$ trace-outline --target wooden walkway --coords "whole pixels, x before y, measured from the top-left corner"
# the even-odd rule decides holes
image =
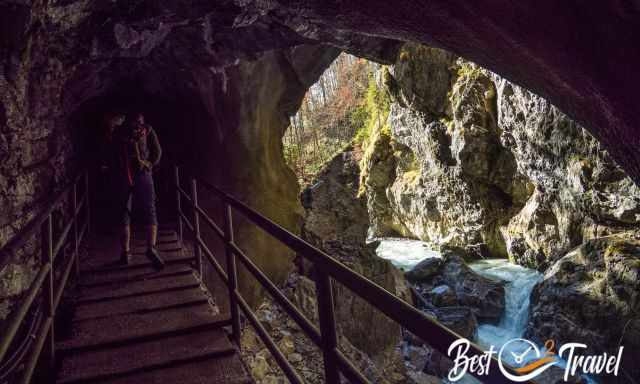
[[[119,252],[117,238],[93,238],[89,243],[89,257],[82,260],[78,292],[69,338],[56,343],[57,354],[61,359],[57,382],[62,383],[180,383],[253,383],[240,358],[237,347],[232,344],[221,326],[229,324],[226,316],[221,315],[192,269],[193,256],[182,248],[174,231],[161,230],[158,248],[168,265],[158,273],[144,255],[145,248],[142,239],[134,239],[134,255],[132,263],[127,266],[118,265]]]

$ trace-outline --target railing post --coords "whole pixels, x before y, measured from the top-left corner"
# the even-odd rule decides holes
[[[91,214],[90,209],[89,188],[89,171],[85,171],[84,184],[85,191],[86,217],[86,234],[90,233],[91,227]]]
[[[181,244],[183,244],[183,227],[182,216],[181,199],[180,186],[179,167],[176,165],[174,168],[174,175],[176,190],[176,201],[178,234]]]
[[[72,204],[73,214],[71,219],[73,220],[73,252],[72,256],[74,259],[75,276],[78,277],[80,273],[79,256],[78,252],[79,248],[78,229],[77,203],[77,178],[74,182],[72,189]]]
[[[326,272],[318,268],[315,269],[316,286],[318,301],[318,310],[322,343],[322,347],[325,375],[325,382],[331,384],[338,384],[340,381],[336,356],[337,339],[331,278]]]
[[[199,218],[198,205],[197,182],[193,177],[191,185],[191,195],[193,206],[193,222],[195,233],[196,240],[195,244],[196,260],[196,269],[198,272],[201,279],[203,275],[202,260],[202,250],[200,246],[199,240],[201,236]]]
[[[45,225],[42,242],[42,265],[50,264],[50,268],[43,286],[43,295],[44,313],[47,318],[54,319],[54,266],[53,243],[53,225],[52,214],[49,214],[45,222]],[[51,322],[51,327],[48,334],[48,349],[49,367],[53,369],[55,362],[55,347],[54,324],[55,323]]]
[[[235,255],[231,246],[230,245],[234,240],[232,213],[232,209],[230,205],[227,201],[224,201],[225,236],[225,243],[227,263],[227,271],[229,282],[228,281],[230,311],[232,323],[232,338],[238,345],[240,342],[240,322],[238,304],[235,295],[237,288],[237,268]]]

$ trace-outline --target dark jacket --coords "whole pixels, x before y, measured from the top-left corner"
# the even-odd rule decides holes
[[[152,172],[144,167],[142,162],[147,161],[154,167],[158,165],[162,156],[162,150],[157,135],[154,130],[150,125],[145,125],[141,127],[135,126],[124,126],[119,129],[116,135],[117,151],[119,158],[118,162],[121,173],[128,181],[131,186],[136,173],[141,172]]]

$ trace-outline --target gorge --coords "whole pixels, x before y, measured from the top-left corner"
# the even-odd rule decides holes
[[[588,378],[603,383],[636,383],[640,372],[632,363],[640,358],[640,208],[637,95],[640,85],[638,40],[640,7],[636,1],[615,1],[588,5],[575,1],[534,3],[446,1],[278,1],[229,0],[113,1],[90,0],[0,1],[0,249],[16,236],[81,169],[90,167],[92,180],[99,180],[93,158],[107,112],[143,110],[160,137],[166,153],[157,175],[159,202],[173,201],[168,189],[174,164],[215,184],[281,226],[457,332],[485,345],[523,336],[541,345],[551,338],[558,345],[583,341],[591,354],[610,352],[624,345],[620,376]],[[333,289],[340,347],[373,383],[440,383],[452,363],[445,357],[338,283]],[[344,116],[352,131],[303,178],[290,166],[287,137],[293,117],[306,106],[305,95],[332,64],[347,54],[363,67],[348,76],[362,80],[364,88],[352,95],[359,112]],[[242,219],[236,222],[235,240],[263,272],[316,324],[319,320],[313,266],[270,236]],[[309,382],[323,382],[322,355],[249,275],[240,270],[240,289],[287,357]],[[12,259],[0,258],[0,329],[36,277],[41,240],[38,236]],[[258,383],[285,382],[272,357],[248,326],[242,338],[246,364]],[[206,194],[200,197],[203,208],[220,212],[220,201]],[[54,232],[61,232],[67,209],[55,210]],[[550,372],[540,383],[558,383],[558,372]],[[218,243],[213,253],[224,256],[224,247]],[[225,292],[222,287],[210,286],[212,293]],[[99,201],[93,201],[94,212],[100,212]]]

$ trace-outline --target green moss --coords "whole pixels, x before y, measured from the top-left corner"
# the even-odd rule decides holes
[[[442,117],[439,121],[445,125],[447,129],[447,133],[451,136],[454,131],[455,127],[453,119],[452,119],[448,117]]]
[[[359,127],[356,132],[355,143],[365,148],[374,131],[377,129],[381,129],[390,135],[390,128],[387,123],[391,101],[386,88],[380,89],[376,83],[374,75],[371,73],[369,76],[369,82],[364,103],[358,109],[356,116],[354,116],[355,122]],[[388,76],[388,71],[385,67],[385,77]]]
[[[379,88],[372,73],[370,74],[369,83],[363,107],[365,112],[366,120],[361,128],[357,131],[355,143],[363,149],[363,156],[360,164],[361,172],[361,176],[359,196],[364,195],[367,182],[369,177],[367,165],[376,157],[385,157],[387,152],[390,152],[391,132],[388,122],[391,100],[386,87]],[[385,77],[388,73],[385,67]]]
[[[483,74],[479,67],[468,62],[464,62],[458,66],[457,74],[459,78],[466,78],[470,80],[474,80],[479,78]]]

